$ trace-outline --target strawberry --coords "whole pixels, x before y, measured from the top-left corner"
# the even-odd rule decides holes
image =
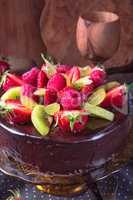
[[[9,64],[8,63],[4,61],[0,61],[0,75],[2,75],[5,71],[9,70]]]
[[[4,91],[7,91],[9,88],[14,87],[20,86],[24,83],[23,82],[20,77],[10,73],[8,73],[5,78],[6,80],[3,81],[3,85],[2,86]]]
[[[94,83],[96,87],[102,85],[104,83],[106,76],[106,74],[104,70],[100,68],[96,67],[94,67],[91,72],[90,77]]]
[[[79,109],[81,105],[82,101],[81,95],[79,91],[78,93],[78,91],[74,89],[69,87],[66,87],[58,94],[60,102],[63,108],[63,109],[68,110],[70,110]]]
[[[10,99],[12,100],[5,100],[7,101],[3,103],[2,101],[0,104],[1,114],[4,114],[4,118],[5,116],[9,122],[12,123],[21,123],[21,124],[29,122],[31,117],[31,111],[32,110],[28,109],[21,104],[20,100],[14,100]]]
[[[106,97],[102,103],[101,104],[102,107],[113,107],[113,106],[121,108],[123,106],[125,98],[126,89],[127,88],[123,85],[120,86],[113,89],[108,92],[107,91]]]
[[[38,68],[34,67],[32,69],[27,72],[25,72],[22,76],[22,80],[26,83],[30,84],[34,86],[37,86],[37,78],[40,71]]]
[[[56,70],[58,74],[59,73],[65,73],[70,70],[71,67],[68,65],[58,65]]]
[[[19,76],[17,76],[14,74],[8,73],[7,75],[13,82],[14,80],[14,84],[15,83],[19,86],[23,85],[24,83]]]
[[[86,101],[88,98],[92,93],[94,89],[94,85],[93,82],[90,82],[90,84],[83,87],[81,92],[83,101]]]
[[[44,97],[44,104],[47,105],[48,105],[57,101],[57,92],[55,90],[51,89],[46,89]]]
[[[79,79],[80,79],[80,71],[78,67],[75,66],[73,67],[66,73],[67,75],[67,86],[71,86],[73,83]]]
[[[49,80],[47,84],[47,89],[53,89],[58,92],[59,91],[63,89],[66,85],[66,81],[63,75],[59,73],[56,73],[56,74],[52,76]]]
[[[37,83],[37,87],[40,88],[44,88],[44,85],[45,87],[48,81],[48,79],[46,73],[44,71],[40,70],[39,74],[38,72]]]
[[[70,132],[70,131],[75,132],[79,132],[84,129],[87,124],[89,119],[88,117],[88,113],[83,110],[74,110],[68,111],[64,110],[66,111],[60,111],[55,114],[55,120],[57,125],[58,123],[58,125],[63,131]]]

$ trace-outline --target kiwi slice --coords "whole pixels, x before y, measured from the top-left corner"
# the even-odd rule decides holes
[[[54,114],[60,110],[60,104],[56,103],[51,103],[53,104],[49,104],[48,106],[45,106],[45,112],[48,114],[53,116]]]
[[[97,88],[98,89],[102,88],[105,89],[106,93],[107,92],[110,90],[115,88],[116,87],[120,86],[120,83],[116,81],[111,81],[113,82],[109,82]]]
[[[9,99],[18,99],[20,97],[21,91],[21,87],[14,87],[9,89],[1,96],[1,100],[4,101],[5,101]]]
[[[98,104],[102,103],[106,96],[106,93],[104,88],[100,88],[98,89],[89,97],[88,102],[89,103],[96,106],[96,105],[100,105]]]
[[[105,119],[111,121],[115,120],[114,119],[114,115],[115,117],[114,113],[111,112],[105,109],[98,106],[92,105],[89,103],[85,103],[83,108],[87,111],[94,116]]]
[[[27,96],[25,96],[21,95],[20,99],[23,106],[25,106],[25,107],[30,109],[33,110],[33,109],[37,104],[33,99]]]
[[[105,86],[106,91],[108,91],[115,88],[116,87],[120,86],[120,83],[116,81],[112,81],[112,82],[107,83]]]
[[[49,132],[50,131],[50,127],[52,123],[53,118],[47,115],[47,113],[45,111],[45,106],[41,105],[37,105],[33,110],[31,115],[31,119],[34,126],[37,130],[42,136],[46,136]]]

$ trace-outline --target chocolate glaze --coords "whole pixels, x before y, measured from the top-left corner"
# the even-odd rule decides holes
[[[37,166],[40,172],[45,173],[49,172],[53,174],[60,175],[65,175],[74,174],[77,172],[82,173],[93,170],[100,167],[108,161],[112,159],[116,154],[121,152],[126,144],[130,128],[131,128],[131,119],[127,116],[122,115],[108,126],[100,130],[97,130],[93,132],[89,132],[87,129],[82,135],[80,132],[79,136],[75,136],[70,134],[64,134],[63,131],[57,128],[51,133],[49,137],[39,137],[34,128],[30,125],[16,126],[18,125],[11,125],[2,119],[0,119],[0,151],[4,150],[9,152],[15,157],[23,162]]]

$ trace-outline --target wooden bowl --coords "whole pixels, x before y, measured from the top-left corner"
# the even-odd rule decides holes
[[[120,40],[120,21],[119,16],[113,13],[109,12],[100,11],[96,11],[94,12],[86,13],[79,17],[77,25],[76,37],[77,41],[77,45],[80,52],[82,56],[86,56],[91,60],[98,62],[106,60],[113,56],[113,55],[117,50],[119,46]]]

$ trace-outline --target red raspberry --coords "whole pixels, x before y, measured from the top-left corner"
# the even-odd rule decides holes
[[[46,73],[44,71],[40,70],[40,71],[37,78],[37,87],[40,88],[44,88],[44,85],[45,87],[48,81],[48,79]]]
[[[44,96],[44,104],[47,105],[53,103],[57,101],[57,92],[55,90],[51,89],[47,89]]]
[[[80,92],[79,92],[76,90],[72,88],[68,87],[64,88],[59,94],[59,96],[60,102],[64,110],[71,110],[80,108],[82,101],[81,95]]]
[[[57,73],[65,73],[70,70],[71,66],[67,65],[58,65],[57,68]]]
[[[63,89],[66,85],[66,81],[63,75],[58,73],[58,75],[56,72],[56,74],[52,76],[49,80],[47,85],[47,89],[53,89],[58,92],[59,91]]]
[[[32,99],[37,102],[38,100],[38,96],[34,95],[34,93],[36,90],[36,88],[28,84],[23,84],[22,89],[22,96],[26,96],[30,98],[31,99]]]
[[[5,71],[9,69],[9,64],[8,63],[4,61],[0,61],[0,75],[2,75]]]
[[[90,76],[90,77],[93,81],[96,87],[102,85],[104,83],[106,76],[106,74],[104,70],[100,68],[96,67],[94,68],[93,68],[91,73]]]
[[[38,68],[34,67],[30,70],[31,71],[25,72],[22,76],[22,80],[26,83],[30,84],[34,86],[37,86],[37,78],[40,71]]]

